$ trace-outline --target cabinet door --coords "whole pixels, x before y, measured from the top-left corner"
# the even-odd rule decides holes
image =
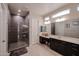
[[[40,36],[40,43],[45,44],[45,38]]]
[[[39,42],[42,43],[42,37],[40,35],[39,40]]]
[[[50,43],[50,47],[53,51],[54,50],[59,53],[66,56],[71,55],[71,48],[67,42],[55,39],[51,39]]]
[[[71,48],[72,50],[72,55],[74,55],[79,56],[79,45],[75,44],[72,44]]]
[[[50,38],[50,47],[53,51],[54,50],[57,48],[55,46],[56,40],[52,38]]]
[[[56,51],[63,55],[65,55],[66,54],[65,49],[66,49],[65,42],[61,41],[62,40],[57,40],[55,45],[56,49]]]

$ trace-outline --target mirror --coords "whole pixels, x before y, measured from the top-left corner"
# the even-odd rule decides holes
[[[46,32],[46,26],[40,26],[40,32]]]
[[[64,36],[76,38],[79,38],[79,19],[69,19],[71,20],[67,20],[62,22],[57,22],[51,23],[51,34],[56,35]]]

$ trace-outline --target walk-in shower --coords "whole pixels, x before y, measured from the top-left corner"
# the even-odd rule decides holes
[[[14,9],[12,10],[11,8],[13,7],[9,7],[10,11],[10,17],[8,21],[8,51],[11,52],[21,48],[23,48],[29,46],[29,11],[25,12],[27,11],[21,10],[22,11],[16,10],[19,12],[13,12],[14,10],[17,11]],[[21,49],[21,50],[22,50],[23,49]]]

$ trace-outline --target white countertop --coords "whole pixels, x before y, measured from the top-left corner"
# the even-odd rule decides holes
[[[78,44],[79,44],[79,38],[75,38],[63,36],[53,35],[43,36],[45,35],[40,35],[40,36],[48,38],[56,38],[56,39],[64,41],[73,43]]]

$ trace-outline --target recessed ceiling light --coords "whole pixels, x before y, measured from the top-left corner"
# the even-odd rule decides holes
[[[21,10],[18,10],[18,12],[21,12]]]

